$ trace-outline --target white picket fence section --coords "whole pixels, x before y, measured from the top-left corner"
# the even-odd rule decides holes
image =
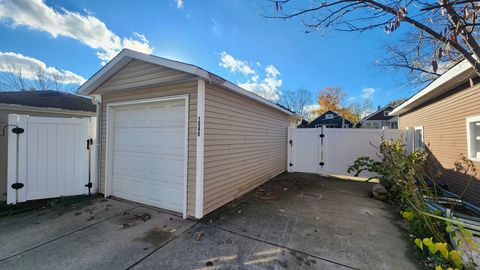
[[[86,184],[90,181],[93,185],[90,191],[94,193],[97,187],[96,172],[96,141],[87,151],[87,139],[95,139],[96,135],[95,118],[32,117],[27,115],[9,114],[8,152],[7,185],[7,204],[13,204],[30,200],[76,195],[88,194],[89,190]],[[13,132],[14,127],[22,128],[23,132],[19,134]]]
[[[299,172],[316,173],[326,175],[351,175],[347,173],[348,168],[358,157],[365,156],[378,160],[378,148],[381,138],[390,139],[402,139],[407,146],[408,151],[411,147],[411,139],[407,130],[385,129],[361,129],[347,128],[343,129],[335,128],[305,128],[301,129],[291,128],[289,129],[288,172]],[[374,176],[364,171],[360,176],[363,177],[369,177]]]

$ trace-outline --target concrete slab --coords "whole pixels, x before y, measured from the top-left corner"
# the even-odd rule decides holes
[[[413,257],[413,246],[398,225],[399,215],[391,205],[370,198],[370,184],[352,181],[338,180],[305,174],[283,174],[242,198],[231,203],[206,216],[200,223],[136,204],[112,199],[99,199],[64,209],[47,209],[18,214],[10,217],[0,218],[0,269],[211,269],[417,269]]]
[[[130,204],[126,204],[127,206],[112,216],[85,228],[32,249],[28,250],[6,260],[0,262],[0,269],[124,269],[134,264],[187,229],[196,223],[195,222],[165,213],[141,207],[134,207]],[[123,204],[120,202],[113,202],[112,204]],[[71,218],[64,216],[63,220]],[[43,232],[38,230],[37,234]]]
[[[237,234],[227,232],[205,224],[199,224],[189,231],[152,254],[131,269],[236,269],[352,269],[350,268],[326,261],[309,255],[248,238]],[[199,233],[203,236],[198,239]],[[185,254],[180,257],[179,254]]]
[[[400,218],[392,206],[387,203],[370,198],[371,184],[353,181],[337,180],[306,174],[284,174],[234,203],[229,204],[209,215],[206,220],[219,228],[227,230],[260,240],[273,243],[355,268],[366,269],[417,269],[413,257],[412,244],[406,242],[404,233],[396,223]]]
[[[97,223],[107,219],[138,206],[116,200],[98,198],[93,200],[83,201],[77,204],[70,205],[66,208],[58,207],[27,212],[16,215],[4,217],[0,218],[0,227],[2,231],[0,234],[0,243],[2,243],[0,250],[0,260],[7,258],[25,250],[32,248]]]

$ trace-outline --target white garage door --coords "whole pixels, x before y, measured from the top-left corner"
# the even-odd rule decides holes
[[[134,201],[182,213],[184,204],[186,147],[185,142],[186,131],[185,120],[185,99],[165,101],[132,105],[114,106],[113,164],[112,177],[113,184],[112,195]]]

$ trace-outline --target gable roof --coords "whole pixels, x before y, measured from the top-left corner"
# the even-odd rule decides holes
[[[439,96],[460,85],[469,81],[470,79],[475,77],[476,75],[472,66],[467,60],[463,60],[451,68],[420,91],[398,106],[389,114],[392,115],[399,115],[405,113],[418,106],[434,98]]]
[[[390,110],[391,112],[394,108],[391,104],[387,104],[387,105],[368,115],[360,120],[360,124],[361,123],[370,119],[373,120],[380,120],[378,119],[371,119],[377,117],[377,115],[381,113],[381,118],[387,120],[392,118],[395,116],[384,116],[383,111]]]
[[[74,111],[94,112],[96,111],[96,107],[90,98],[65,92],[49,90],[41,90],[36,91],[18,91],[0,92],[0,104],[9,105],[14,105],[34,107],[45,108],[51,108]]]
[[[79,93],[86,95],[90,95],[100,86],[112,76],[128,64],[131,60],[139,60],[187,73],[203,79],[210,83],[221,87],[227,90],[231,91],[258,102],[264,104],[289,115],[294,115],[296,114],[276,104],[238,86],[220,77],[197,66],[181,62],[139,52],[127,49],[124,49],[112,59],[79,88]]]
[[[327,111],[308,123],[309,126],[313,125],[322,124],[336,124],[340,121],[342,121],[342,117],[338,115],[339,114],[331,110],[329,110]],[[326,119],[326,114],[334,114],[334,117],[330,119]],[[352,125],[354,124],[349,121],[350,120],[345,119],[345,124]]]

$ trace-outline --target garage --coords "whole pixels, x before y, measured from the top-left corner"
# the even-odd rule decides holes
[[[109,128],[112,138],[112,145],[107,145],[111,161],[109,171],[113,196],[181,213],[185,211],[186,186],[187,136],[187,97],[171,97],[162,99],[144,100],[124,103],[110,104],[107,117],[111,119]]]
[[[255,188],[287,170],[287,143],[288,127],[295,124],[297,117],[294,113],[197,66],[125,49],[117,55],[79,89],[80,93],[91,96],[99,105],[99,162],[98,166],[99,192],[106,197],[113,196],[180,213],[184,218],[193,217],[198,219]]]

